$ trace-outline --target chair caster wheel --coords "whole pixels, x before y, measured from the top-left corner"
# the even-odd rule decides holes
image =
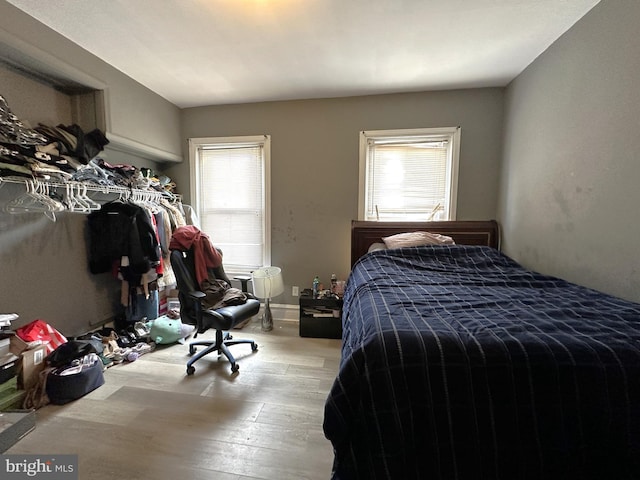
[[[236,373],[239,369],[239,364],[236,363],[231,366],[231,371],[232,373]]]
[[[259,346],[255,343],[252,343],[251,346],[252,353],[253,352],[257,351],[258,347]]]
[[[191,366],[189,366],[186,371],[187,375],[193,375],[195,371],[195,367]]]
[[[189,348],[189,355],[192,356],[195,354],[196,350],[196,348],[191,346]]]

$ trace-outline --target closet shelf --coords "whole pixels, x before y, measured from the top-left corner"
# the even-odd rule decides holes
[[[172,193],[168,191],[161,191],[150,188],[146,189],[132,187],[113,185],[99,185],[91,182],[69,181],[53,181],[44,179],[11,177],[0,177],[0,187],[6,183],[21,184],[26,186],[30,183],[37,185],[41,184],[51,188],[60,189],[73,188],[83,189],[88,192],[94,192],[106,194],[116,194],[125,199],[133,195],[142,195],[147,198],[155,200],[159,200],[163,198],[173,202],[181,202],[181,195]]]

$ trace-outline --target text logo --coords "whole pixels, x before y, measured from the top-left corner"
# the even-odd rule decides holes
[[[30,479],[65,480],[78,480],[78,460],[77,455],[0,455],[0,478],[9,480]]]

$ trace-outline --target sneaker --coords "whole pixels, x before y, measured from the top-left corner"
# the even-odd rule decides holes
[[[120,349],[119,338],[115,332],[111,332],[111,334],[107,337],[102,337],[103,350],[102,354],[108,358],[113,358],[113,353]]]
[[[112,357],[115,364],[120,364],[126,360],[128,353],[133,350],[129,347],[124,347],[126,348],[121,348],[117,351],[114,353],[113,357]]]
[[[150,329],[145,322],[136,322],[133,327],[133,332],[137,338],[136,339],[136,343],[143,341],[147,341],[150,337]]]
[[[153,342],[148,343],[140,342],[134,346],[132,350],[136,352],[140,355],[141,355],[152,352],[155,348],[156,344]]]
[[[123,329],[119,333],[119,339],[118,343],[122,348],[126,348],[133,347],[137,343],[137,339],[136,335],[132,332]]]

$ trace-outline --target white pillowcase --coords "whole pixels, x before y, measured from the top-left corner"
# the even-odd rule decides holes
[[[384,244],[389,248],[398,248],[414,246],[429,245],[454,245],[455,243],[451,237],[443,235],[427,232],[420,231],[416,232],[410,232],[402,233],[383,238]]]
[[[384,243],[380,242],[376,242],[376,243],[371,244],[369,248],[368,249],[368,253],[379,250],[383,250],[387,249],[387,247]]]

